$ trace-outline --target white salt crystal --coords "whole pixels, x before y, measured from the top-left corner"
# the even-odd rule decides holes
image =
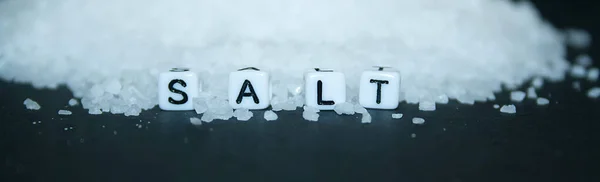
[[[346,102],[344,103],[340,103],[335,105],[334,110],[338,115],[346,114],[347,115],[351,115],[355,114],[354,108],[354,104],[353,104]]]
[[[419,103],[419,110],[424,111],[435,111],[436,109],[436,107],[435,102],[427,101],[422,101],[420,102]]]
[[[58,113],[60,115],[70,115],[73,113],[71,111],[65,110],[59,110]]]
[[[113,80],[109,80],[109,81],[105,83],[105,91],[108,93],[115,94],[119,94],[119,93],[121,90],[122,86],[120,82],[118,80],[114,79]]]
[[[404,116],[403,115],[402,113],[394,113],[393,115],[392,113],[392,118],[395,119],[400,119]]]
[[[75,99],[73,98],[68,101],[68,105],[72,107],[77,105],[80,103]]]
[[[503,105],[500,110],[500,112],[505,113],[512,114],[516,113],[516,107],[513,105]]]
[[[416,134],[414,133],[412,133],[411,136],[411,138],[416,138]]]
[[[600,97],[600,87],[593,87],[595,88],[590,88],[592,89],[588,90],[587,95],[589,98],[595,99],[599,97]]]
[[[578,65],[586,67],[591,66],[593,63],[592,59],[589,55],[585,54],[584,55],[580,55],[575,59],[575,63]]]
[[[538,97],[536,91],[534,87],[529,87],[527,90],[527,98],[532,99],[534,99]]]
[[[495,109],[497,109],[501,107],[497,104],[494,104],[493,107]]]
[[[319,117],[319,113],[318,115],[319,110],[313,107],[308,106],[304,106],[303,108],[304,110],[302,115],[305,120],[312,121],[318,121]]]
[[[576,81],[572,83],[572,87],[576,90],[579,91],[581,90],[581,87],[580,82]]]
[[[367,111],[364,107],[359,104],[355,104],[354,107],[354,111],[355,113],[364,114],[362,113],[367,113]]]
[[[193,105],[194,109],[197,114],[201,114],[207,111],[208,109],[208,104],[207,104],[205,99],[203,98],[193,98]]]
[[[539,99],[538,97],[536,101],[537,105],[548,105],[550,102],[548,99],[540,97]]]
[[[251,118],[253,117],[253,113],[247,109],[243,108],[239,109],[236,109],[233,114],[234,118],[235,116],[237,120],[242,121],[247,121]]]
[[[198,126],[203,124],[202,123],[202,122],[199,118],[193,117],[189,119],[191,124]]]
[[[97,108],[93,108],[88,110],[88,114],[95,115],[103,114],[101,113],[103,112],[99,109]]]
[[[511,100],[515,102],[519,102],[523,101],[526,95],[525,92],[519,91],[515,91],[511,92],[510,96]]]
[[[568,45],[572,47],[580,49],[586,48],[590,45],[592,40],[591,36],[586,30],[578,29],[569,29],[565,31],[567,45]]]
[[[23,103],[27,109],[32,110],[37,110],[41,109],[41,107],[38,103],[34,101],[29,98],[27,98]]]
[[[440,95],[436,97],[436,101],[434,102],[441,104],[447,104],[449,101],[449,99],[447,95],[445,94],[441,94],[443,95]]]
[[[361,123],[371,123],[372,119],[371,115],[367,112],[368,113],[364,113],[362,114]]]
[[[416,117],[412,119],[412,123],[414,124],[421,125],[425,123],[425,120],[422,118],[420,118]]]
[[[571,67],[570,74],[571,76],[575,78],[582,78],[586,77],[586,70],[584,66],[578,65],[574,65]]]
[[[588,80],[594,82],[598,80],[600,74],[600,70],[597,68],[592,68],[588,70],[587,78]]]
[[[542,78],[538,77],[534,78],[532,82],[532,86],[537,89],[538,89],[542,88],[544,83]]]
[[[274,112],[270,110],[266,111],[264,113],[264,119],[268,121],[273,121],[278,119],[278,115]]]

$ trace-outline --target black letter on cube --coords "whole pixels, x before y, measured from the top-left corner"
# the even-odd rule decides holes
[[[322,95],[323,89],[323,84],[321,80],[318,80],[317,85],[317,104],[320,105],[333,105],[336,103],[333,101],[324,101],[322,97],[323,97],[323,93]]]
[[[382,84],[389,84],[389,81],[385,80],[378,80],[372,79],[371,78],[370,83],[377,83],[377,88],[376,103],[379,104],[381,103],[381,90]]]
[[[239,104],[242,102],[243,97],[250,97],[250,95],[253,99],[254,103],[258,104],[259,103],[259,99],[255,92],[253,87],[250,81],[249,80],[245,80],[240,91],[236,100],[236,103]],[[250,93],[246,93],[245,91],[248,87],[249,89]]]
[[[176,80],[172,80],[169,84],[168,87],[170,91],[177,94],[181,94],[183,98],[182,99],[178,101],[173,99],[174,98],[169,97],[169,99],[168,99],[170,103],[178,105],[185,104],[188,100],[188,95],[184,92],[180,90],[174,88],[174,85],[178,83],[183,87],[186,87],[187,85],[184,80],[178,79],[174,79]]]

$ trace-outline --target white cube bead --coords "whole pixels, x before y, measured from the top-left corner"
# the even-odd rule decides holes
[[[399,103],[400,81],[400,74],[396,71],[391,70],[387,70],[383,68],[379,68],[375,70],[364,71],[361,76],[359,86],[359,102],[362,106],[366,108],[377,109],[396,109]]]
[[[305,86],[305,105],[310,106],[316,108],[320,110],[333,110],[336,104],[344,103],[346,99],[346,87],[344,74],[339,72],[334,72],[331,70],[316,69],[313,71],[308,72],[304,74]]]
[[[272,94],[270,83],[270,77],[267,72],[261,71],[255,68],[246,68],[230,73],[229,78],[228,96],[231,107],[235,109],[241,108],[252,109],[265,109],[270,105]]]
[[[163,110],[178,111],[189,110],[193,110],[193,105],[192,98],[198,97],[199,87],[198,78],[196,74],[192,72],[185,68],[173,68],[168,72],[164,72],[159,75],[158,84],[158,91],[159,107]]]

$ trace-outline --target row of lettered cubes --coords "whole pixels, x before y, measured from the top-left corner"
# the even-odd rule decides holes
[[[253,110],[269,108],[272,97],[272,91],[269,73],[250,66],[230,73],[228,84],[228,101],[232,108],[236,109],[243,108]],[[373,109],[393,109],[397,108],[399,102],[400,80],[400,76],[398,72],[388,68],[382,67],[377,67],[372,70],[367,70],[363,72],[359,81],[359,102],[363,107]],[[346,102],[346,81],[343,73],[330,70],[316,68],[304,74],[304,89],[305,105],[309,106],[322,110],[333,110],[336,104],[342,103]],[[158,84],[159,93],[158,91],[159,107],[163,110],[178,111],[185,110],[194,110],[192,98],[198,97],[199,91],[198,76],[194,73],[185,68],[174,68],[168,72],[160,73]]]

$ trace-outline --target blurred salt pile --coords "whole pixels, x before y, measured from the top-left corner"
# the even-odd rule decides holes
[[[540,18],[534,7],[528,2],[514,3],[508,0],[357,0],[353,1],[333,0],[290,0],[286,1],[266,0],[241,1],[235,0],[126,0],[2,0],[0,6],[0,77],[6,80],[30,83],[39,88],[53,88],[65,83],[90,113],[109,112],[117,114],[134,115],[157,104],[156,78],[158,73],[177,66],[190,67],[201,76],[208,106],[200,102],[198,112],[206,113],[200,120],[228,119],[235,114],[224,102],[229,72],[245,66],[254,66],[271,72],[275,83],[273,110],[287,110],[302,106],[302,72],[309,68],[318,67],[332,68],[345,73],[348,81],[348,99],[356,101],[359,72],[374,65],[392,66],[400,70],[402,78],[401,98],[408,103],[420,103],[424,110],[435,110],[435,103],[446,103],[449,98],[467,104],[494,99],[493,92],[499,92],[503,85],[513,88],[534,77],[560,81],[569,67],[565,58],[564,36]],[[585,46],[590,42],[585,33],[572,30],[567,38],[572,45]],[[319,118],[318,112],[306,107],[303,115],[310,120]],[[370,115],[358,107],[365,122],[370,122]],[[247,119],[250,114],[240,111],[235,116]],[[346,108],[338,108],[342,113],[351,112]]]

